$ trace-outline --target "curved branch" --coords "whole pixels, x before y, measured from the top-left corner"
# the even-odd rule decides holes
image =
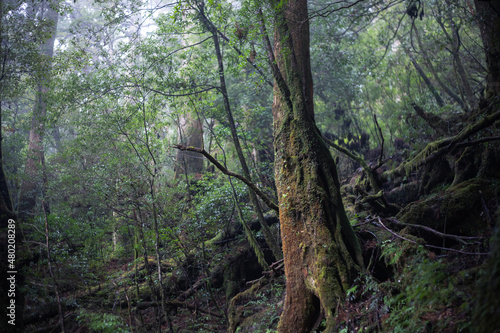
[[[238,179],[245,183],[248,187],[264,201],[268,207],[279,213],[279,207],[274,203],[254,184],[249,180],[241,175],[228,170],[219,162],[212,156],[206,151],[202,148],[198,148],[190,146],[185,146],[179,144],[171,146],[182,151],[189,151],[198,153],[204,156],[224,174]]]

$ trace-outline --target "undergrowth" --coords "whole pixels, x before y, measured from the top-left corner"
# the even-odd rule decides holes
[[[337,331],[342,332],[441,332],[445,331],[462,332],[468,332],[475,299],[476,282],[478,269],[472,265],[456,271],[457,261],[463,264],[463,258],[443,255],[439,257],[434,253],[427,250],[422,246],[406,242],[386,242],[387,246],[382,246],[382,256],[394,271],[393,277],[387,281],[379,282],[369,273],[360,275],[348,291],[345,304],[341,306],[337,314]]]

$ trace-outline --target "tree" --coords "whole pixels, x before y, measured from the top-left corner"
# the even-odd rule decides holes
[[[55,4],[49,1],[43,1],[40,7],[40,16],[52,25],[49,38],[42,44],[40,52],[43,57],[40,65],[44,68],[38,80],[35,105],[34,107],[29,136],[28,154],[25,169],[27,177],[22,183],[18,209],[20,217],[24,219],[28,218],[36,206],[37,202],[37,196],[45,191],[42,189],[46,186],[45,161],[43,142],[45,126],[44,125],[47,112],[47,99],[48,87],[50,76],[50,71],[56,36],[58,16],[59,15],[55,8]],[[48,206],[44,208],[48,210]]]
[[[31,6],[21,1],[0,1],[0,255],[4,258],[8,258],[8,251],[12,244],[8,243],[8,231],[15,225],[15,244],[17,251],[17,258],[22,257],[21,234],[10,195],[6,175],[4,171],[4,157],[2,153],[2,142],[5,138],[2,132],[4,125],[2,120],[5,116],[4,102],[22,95],[29,86],[28,73],[32,74],[36,72],[39,59],[38,49],[40,41],[46,39],[47,23],[35,15],[29,15]],[[24,283],[24,275],[20,270],[19,259],[14,260],[15,269],[19,271],[16,275],[16,310],[15,325],[8,324],[7,310],[8,302],[15,298],[2,297],[0,304],[2,308],[0,326],[6,332],[24,332],[23,316],[24,304],[24,293],[20,289]],[[0,294],[8,295],[10,287],[8,281],[4,279],[0,284]],[[4,260],[0,266],[1,272],[13,271],[12,267],[7,267],[7,261]]]
[[[340,193],[340,187],[335,163],[315,124],[313,98],[313,85],[310,66],[308,13],[306,0],[291,0],[282,4],[277,1],[270,1],[275,20],[274,39],[274,56],[270,53],[275,83],[275,96],[273,105],[275,160],[275,176],[279,202],[281,231],[286,277],[286,296],[283,311],[278,328],[279,332],[309,332],[318,325],[323,313],[326,318],[326,331],[333,331],[335,309],[358,272],[363,266],[359,244],[345,213]]]
[[[212,35],[217,59],[220,84],[219,89],[222,95],[227,118],[231,132],[232,139],[235,146],[238,158],[241,165],[244,178],[251,179],[249,169],[240,142],[237,131],[236,126],[230,104],[229,97],[227,90],[225,77],[223,60],[219,40],[219,34],[217,29],[212,22],[211,23],[205,13],[204,3],[200,1],[197,5],[201,21],[204,26]],[[270,248],[273,254],[276,259],[281,259],[281,252],[277,243],[264,219],[264,215],[256,194],[251,190],[248,195],[260,222],[266,242]]]

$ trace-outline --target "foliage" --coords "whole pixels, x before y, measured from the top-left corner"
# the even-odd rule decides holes
[[[92,332],[99,333],[125,333],[130,332],[126,325],[120,317],[113,314],[105,313],[95,313],[85,310],[80,310],[77,319],[78,322],[87,326]]]
[[[243,220],[250,222],[256,215],[248,201],[249,188],[235,180],[236,201],[228,178],[202,160],[201,169],[190,173],[171,146],[199,134],[202,147],[231,171],[241,173],[222,99],[214,40],[200,20],[201,9],[218,31],[229,101],[253,182],[271,197],[275,197],[272,106],[273,98],[271,67],[261,29],[266,28],[269,38],[275,23],[269,4],[256,1],[186,1],[153,4],[140,1],[101,0],[93,2],[52,3],[60,12],[51,80],[44,91],[48,114],[43,118],[45,159],[40,174],[42,192],[32,221],[20,221],[28,254],[22,257],[27,278],[26,297],[35,314],[55,305],[53,282],[49,279],[45,242],[45,216],[41,212],[41,198],[47,205],[50,250],[67,311],[84,304],[77,321],[95,332],[129,332],[118,312],[104,306],[104,313],[95,313],[92,297],[100,298],[120,287],[127,290],[134,306],[151,297],[152,290],[166,290],[173,299],[186,290],[197,291],[185,304],[196,304],[196,317],[190,311],[186,320],[192,330],[209,331],[224,325],[221,318],[197,311],[207,309],[218,314],[226,301],[217,268],[235,248],[232,239],[204,248],[206,240],[222,235],[239,221],[235,203],[242,209]],[[394,160],[375,170],[382,175],[386,168],[397,167],[407,156],[416,156],[429,141],[438,142],[440,136],[424,118],[416,114],[414,104],[443,121],[447,137],[458,132],[477,107],[484,91],[486,68],[477,20],[470,1],[425,1],[425,16],[411,19],[406,10],[414,1],[320,1],[309,2],[315,117],[320,132],[330,134],[337,143],[364,156],[367,161],[377,159],[381,148]],[[472,272],[451,273],[453,264],[422,249],[423,239],[400,233],[417,244],[377,235],[381,257],[395,274],[391,281],[379,282],[369,275],[362,275],[347,291],[347,303],[365,302],[363,313],[370,325],[378,323],[387,331],[440,329],[445,326],[466,328],[474,291],[463,292]],[[47,70],[47,60],[40,55],[40,47],[48,37],[53,24],[36,14],[42,2],[2,1],[0,82],[2,162],[15,208],[18,204],[30,143],[28,135],[35,110],[38,80]],[[261,331],[273,331],[265,325],[276,322],[284,289],[281,281],[258,293],[243,306]],[[364,195],[361,181],[353,185],[353,202],[360,203]],[[485,198],[478,221],[483,221],[496,198]],[[351,178],[357,163],[340,163],[341,174]],[[408,173],[399,186],[422,180],[426,174]],[[496,161],[492,143],[477,159]],[[354,328],[340,314],[339,332]],[[130,263],[130,271],[122,275],[116,264]],[[444,161],[452,167],[459,152],[454,151]],[[385,193],[393,189],[395,178],[382,184]],[[430,189],[438,196],[447,183]],[[194,121],[201,121],[200,133],[194,134]],[[493,139],[499,131],[489,128],[488,135]],[[236,288],[245,287],[245,281],[234,281]],[[374,120],[377,115],[384,144]],[[479,203],[484,194],[475,191]],[[200,157],[190,156],[187,165]],[[359,216],[370,216],[371,212],[362,211]],[[433,315],[444,314],[437,323]],[[450,316],[467,318],[452,321]]]
[[[195,186],[197,193],[194,199],[196,207],[196,214],[200,224],[195,226],[198,228],[200,227],[206,230],[213,230],[217,233],[225,225],[238,221],[236,211],[235,211],[231,185],[221,177],[213,179],[208,176],[197,182]],[[241,204],[245,219],[248,221],[251,213],[250,208],[245,203],[248,193],[247,187],[243,184],[239,183],[235,183],[238,203]]]
[[[449,324],[464,328],[468,325],[466,320],[459,320],[456,313],[452,314],[449,309],[456,308],[463,313],[463,317],[470,316],[472,296],[459,287],[463,283],[469,274],[466,270],[458,275],[451,272],[446,260],[436,258],[420,247],[417,253],[405,260],[405,268],[394,277],[393,296],[385,296],[385,303],[390,314],[384,324],[394,332],[404,332],[409,330],[415,332],[425,332],[431,330],[439,330]]]

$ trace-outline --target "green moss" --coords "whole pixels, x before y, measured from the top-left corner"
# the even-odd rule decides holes
[[[214,244],[222,240],[224,236],[222,232],[218,232],[212,239],[205,241],[205,245],[206,247],[210,247],[214,246]]]
[[[413,158],[409,161],[403,163],[393,172],[396,174],[406,174],[408,177],[413,171],[417,169],[421,162],[446,144],[450,142],[450,138],[443,138],[445,139],[438,140],[430,143],[420,152]]]
[[[447,233],[464,234],[474,234],[484,229],[485,224],[481,215],[483,208],[481,195],[486,200],[492,196],[493,192],[488,181],[481,179],[473,179],[461,183],[451,187],[442,192],[431,195],[425,199],[411,204],[405,207],[396,217],[406,223],[424,225],[440,231],[446,230]]]

